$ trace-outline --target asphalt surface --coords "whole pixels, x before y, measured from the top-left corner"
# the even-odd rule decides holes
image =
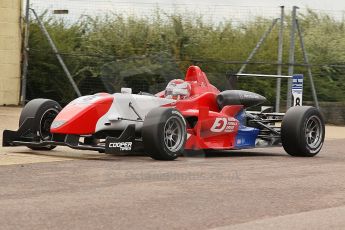
[[[10,148],[0,148],[0,229],[223,229],[345,229],[345,145],[344,130],[331,127],[325,131],[338,129],[339,135],[332,134],[326,141],[322,152],[314,158],[296,158],[288,156],[282,148],[271,148],[217,153],[212,157],[184,157],[172,162],[155,161],[145,156],[112,156],[85,151],[73,150],[61,147],[49,152],[40,152],[28,150],[24,147]],[[0,108],[0,128],[15,128],[17,124],[18,108]]]

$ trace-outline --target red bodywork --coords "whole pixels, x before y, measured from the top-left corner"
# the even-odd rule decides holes
[[[60,127],[56,128],[51,128],[51,132],[54,133],[70,134],[85,135],[93,134],[95,131],[96,124],[100,117],[102,117],[110,108],[113,102],[114,98],[110,94],[106,93],[101,93],[97,94],[91,100],[86,100],[81,103],[76,100],[82,100],[82,98],[78,98],[67,105],[63,110],[64,112],[59,113],[55,119],[59,121],[69,121]]]
[[[226,106],[220,109],[216,99],[220,91],[209,82],[204,72],[197,66],[190,66],[185,77],[185,81],[189,83],[191,87],[191,91],[189,97],[174,102],[164,106],[169,107],[173,107],[179,110],[186,119],[187,123],[187,141],[184,149],[231,149],[235,147],[235,139],[240,125],[238,120],[234,117],[243,110],[243,105],[234,105]],[[84,135],[89,135],[94,134],[97,122],[101,117],[107,113],[116,99],[114,96],[106,93],[101,93],[90,96],[81,97],[73,101],[64,108],[63,112],[59,113],[55,119],[57,121],[66,122],[57,127],[51,127],[51,132],[54,133]],[[165,91],[156,94],[156,97],[165,98]]]
[[[179,110],[188,122],[187,132],[188,138],[184,149],[229,149],[234,148],[236,135],[239,128],[239,121],[234,117],[243,109],[243,105],[234,105],[226,106],[220,110],[215,97],[221,92],[209,82],[204,72],[197,66],[190,66],[185,77],[185,81],[189,82],[192,90],[189,98],[176,101],[172,106]],[[164,97],[164,90],[155,96]]]

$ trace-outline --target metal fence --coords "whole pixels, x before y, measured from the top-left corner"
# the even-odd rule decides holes
[[[203,5],[183,4],[149,3],[105,1],[54,1],[32,0],[28,2],[31,9],[28,31],[31,36],[27,43],[28,65],[27,75],[23,65],[23,74],[26,75],[27,84],[23,84],[24,100],[40,97],[49,97],[64,104],[79,95],[91,94],[102,91],[111,93],[118,92],[121,87],[132,87],[134,92],[144,91],[154,93],[163,89],[169,80],[176,78],[183,78],[185,69],[192,64],[199,65],[207,74],[211,82],[221,90],[228,89],[228,74],[239,72],[245,63],[247,73],[277,74],[301,73],[308,77],[314,72],[316,91],[323,98],[325,92],[318,92],[322,85],[321,79],[328,78],[326,70],[341,71],[344,65],[337,63],[310,63],[304,58],[301,45],[297,44],[296,59],[288,58],[288,48],[291,42],[290,36],[291,16],[288,11],[288,17],[284,26],[284,48],[279,47],[279,26],[273,28],[261,44],[259,39],[264,37],[272,22],[282,16],[280,8],[254,7],[240,7],[228,5]],[[277,95],[281,95],[279,100],[286,100],[288,82],[283,79],[278,88],[276,79],[268,79],[246,78],[239,81],[239,88],[260,93],[268,98],[268,105],[277,106]],[[236,28],[237,35],[247,46],[241,47],[240,43],[231,47],[226,46],[232,38],[235,42],[236,37],[225,37],[220,40],[214,39],[212,53],[199,47],[205,46],[200,38],[192,37],[193,33],[185,33],[189,26],[203,27],[206,31],[209,25],[213,31],[230,23],[227,28]],[[116,31],[125,30],[125,26],[121,27],[121,22],[133,23],[133,27],[137,27],[136,32],[131,38],[138,38],[125,48],[118,38],[108,43],[96,35],[118,36]],[[162,31],[158,45],[156,40],[140,40],[142,33],[152,33],[153,27],[162,28],[156,24],[165,25],[171,24],[174,32],[174,40],[164,40],[171,31]],[[313,86],[310,81],[305,81],[305,100],[313,100]],[[241,34],[241,29],[246,30],[254,29],[255,38]],[[252,58],[247,58],[255,48],[258,50]],[[102,22],[109,22],[109,26],[101,28]],[[195,39],[196,43],[191,45],[188,40]],[[177,20],[185,20],[185,24],[181,23]],[[71,40],[74,46],[67,45]],[[300,14],[306,11],[306,9],[301,9]],[[88,43],[83,40],[88,36]],[[59,31],[65,31],[62,35]],[[94,44],[90,48],[88,44]],[[271,54],[267,55],[268,50]]]

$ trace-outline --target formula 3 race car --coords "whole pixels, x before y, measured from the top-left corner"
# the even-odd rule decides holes
[[[122,88],[120,93],[111,94],[103,93],[79,97],[62,109],[58,103],[49,99],[35,99],[27,103],[20,114],[18,131],[3,130],[3,146],[25,146],[34,150],[50,150],[60,145],[83,150],[94,150],[111,154],[135,151],[143,151],[153,159],[162,160],[173,160],[188,150],[226,150],[273,146],[282,146],[288,154],[295,156],[312,157],[320,151],[324,142],[325,128],[323,117],[316,108],[308,106],[299,106],[291,107],[286,113],[250,112],[247,108],[261,104],[267,99],[256,93],[240,90],[228,90],[221,92],[209,82],[204,72],[198,66],[190,66],[184,80],[180,79],[172,80],[168,85],[165,90],[155,95],[146,93],[132,94],[130,88]]]

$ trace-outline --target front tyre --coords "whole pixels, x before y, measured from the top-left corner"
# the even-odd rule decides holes
[[[175,109],[171,108],[163,108],[159,107],[151,110],[147,115],[144,121],[142,130],[142,134],[143,142],[145,149],[150,157],[157,160],[173,160],[183,153],[185,144],[187,137],[186,127],[186,123],[183,117],[179,111]]]
[[[48,99],[35,99],[28,102],[23,109],[20,116],[19,123],[20,127],[28,117],[33,117],[34,119],[32,126],[33,130],[31,131],[36,135],[43,141],[47,140],[51,140],[52,136],[50,132],[50,128],[53,121],[57,115],[62,109],[60,105],[55,101]],[[35,150],[50,150],[55,148],[56,146],[51,145],[47,146],[37,147],[30,146],[29,148]]]
[[[324,141],[325,133],[325,125],[324,120],[319,110],[314,107],[308,106],[297,106],[289,109],[285,115],[282,122],[281,133],[282,144],[285,150],[289,155],[301,157],[312,157],[319,153],[322,147]]]

